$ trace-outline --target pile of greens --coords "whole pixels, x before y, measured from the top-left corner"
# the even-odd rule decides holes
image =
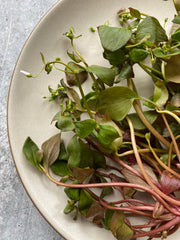
[[[118,12],[120,27],[112,27],[107,23],[98,27],[97,31],[92,28],[93,34],[98,34],[103,48],[103,57],[109,62],[110,68],[97,65],[89,65],[81,55],[74,45],[74,40],[81,36],[76,36],[72,27],[65,35],[70,41],[74,52],[66,52],[71,60],[66,64],[59,58],[47,63],[42,53],[43,68],[37,76],[33,76],[29,73],[22,71],[27,77],[36,77],[44,70],[48,73],[55,69],[65,72],[66,81],[61,80],[56,89],[49,87],[50,94],[49,101],[59,101],[59,110],[52,120],[59,133],[44,142],[40,149],[29,136],[24,143],[23,150],[26,159],[58,186],[63,186],[66,194],[69,199],[64,210],[64,214],[71,214],[75,220],[80,214],[100,227],[110,230],[115,237],[120,240],[129,240],[141,237],[154,238],[165,238],[176,231],[180,225],[180,200],[175,193],[180,190],[180,91],[180,17],[178,13],[172,21],[177,27],[168,37],[165,30],[166,18],[163,28],[156,18],[145,14],[131,7],[127,11],[123,9]],[[152,79],[154,86],[154,94],[147,98],[138,95],[134,79],[134,65],[143,69]],[[66,146],[61,138],[61,132],[70,132],[75,133]],[[83,83],[89,77],[92,81],[92,87],[88,94],[84,94]],[[143,223],[135,224],[132,218],[143,217]],[[116,191],[121,198],[109,201],[109,196],[113,196]],[[55,180],[54,174],[60,176],[60,181]],[[134,113],[129,113],[130,108],[134,108]],[[79,93],[75,90],[78,86]],[[176,3],[177,13],[179,10]],[[142,105],[146,106],[145,111]]]

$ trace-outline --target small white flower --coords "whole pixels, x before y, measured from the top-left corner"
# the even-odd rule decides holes
[[[23,70],[21,70],[20,73],[21,73],[27,77],[32,77],[32,75],[30,73]]]

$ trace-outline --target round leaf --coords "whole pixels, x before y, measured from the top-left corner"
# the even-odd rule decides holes
[[[116,86],[117,87],[112,87],[105,90],[100,94],[98,99],[97,106],[97,110],[101,113],[103,113],[108,112],[111,119],[113,120],[120,121],[125,118],[132,106],[134,100],[139,98],[137,94],[130,89],[126,87]]]

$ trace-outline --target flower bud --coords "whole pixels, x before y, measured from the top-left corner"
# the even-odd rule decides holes
[[[23,70],[21,70],[20,73],[21,73],[27,77],[29,77],[29,78],[33,76],[30,74],[30,73]]]

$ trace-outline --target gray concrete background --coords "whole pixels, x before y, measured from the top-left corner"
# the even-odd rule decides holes
[[[18,177],[10,152],[7,135],[6,118],[6,112],[8,91],[12,73],[15,64],[21,49],[28,36],[38,21],[43,15],[57,0],[0,0],[0,240],[63,240],[57,232],[44,220],[27,195]]]

